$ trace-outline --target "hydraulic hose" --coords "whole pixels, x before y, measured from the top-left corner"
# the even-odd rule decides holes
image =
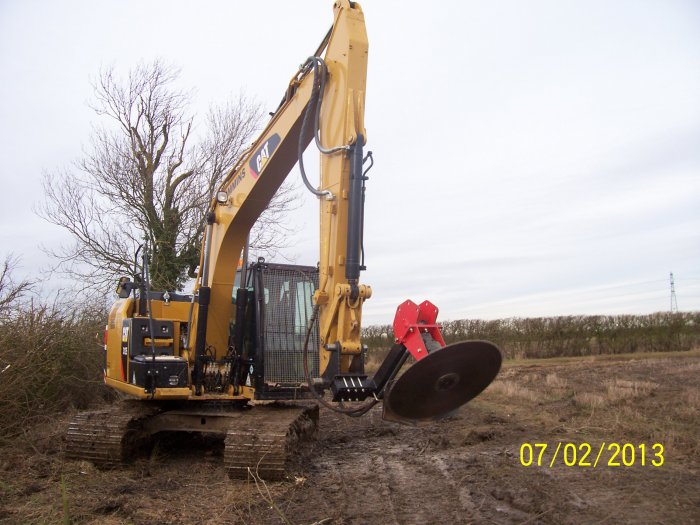
[[[304,113],[298,146],[298,161],[302,179],[306,187],[310,192],[319,197],[332,197],[332,193],[327,190],[318,190],[311,185],[306,174],[303,162],[303,154],[305,146],[303,137],[308,136],[308,126],[313,113],[313,135],[315,143],[320,152],[324,154],[331,154],[340,151],[350,150],[351,145],[346,145],[327,148],[322,145],[320,138],[320,113],[327,74],[327,68],[325,63],[321,57],[313,56],[308,58],[304,66],[306,68],[312,67],[314,76],[313,81],[312,93]]]
[[[146,245],[144,249],[143,260],[143,270],[145,286],[146,301],[148,317],[148,326],[150,338],[150,344],[152,357],[149,368],[150,376],[150,380],[146,382],[148,383],[150,391],[149,393],[152,400],[155,396],[157,385],[155,373],[156,358],[155,337],[155,328],[152,313],[152,308],[150,286],[150,271],[148,257],[148,249]]]
[[[308,61],[312,61],[314,74],[314,86],[318,88],[318,94],[315,107],[314,126],[314,139],[317,147],[321,153],[327,154],[350,149],[351,145],[343,145],[329,148],[325,148],[322,144],[320,138],[320,112],[325,89],[325,85],[328,74],[327,67],[323,59],[319,57],[309,57]]]
[[[308,345],[310,338],[320,307],[316,305],[313,310],[306,335],[303,350],[303,360],[305,379],[313,396],[320,403],[325,407],[335,412],[343,414],[352,417],[359,417],[367,413],[379,402],[376,398],[365,404],[357,408],[351,409],[344,409],[336,407],[324,399],[314,388],[311,383],[308,362]]]

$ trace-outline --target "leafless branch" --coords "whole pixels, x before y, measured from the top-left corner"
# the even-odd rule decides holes
[[[8,254],[0,265],[0,319],[6,318],[10,311],[23,296],[32,290],[33,283],[28,280],[20,280],[18,283],[13,277],[13,273],[19,263],[19,259],[11,254]]]
[[[262,112],[261,106],[244,96],[210,109],[199,132],[195,134],[194,119],[188,112],[191,94],[176,88],[179,75],[178,69],[158,61],[135,67],[124,80],[116,76],[113,68],[104,69],[95,80],[93,108],[101,120],[81,158],[68,170],[44,174],[45,200],[38,211],[43,218],[70,233],[74,243],[49,251],[57,262],[57,270],[82,282],[87,287],[102,288],[119,275],[134,274],[137,270],[133,255],[144,240],[150,244],[152,287],[159,289],[178,289],[184,282],[186,269],[197,266],[205,213],[219,184],[245,151],[258,128]],[[291,228],[284,222],[285,213],[294,206],[296,194],[292,186],[286,184],[277,194],[251,234],[253,249],[269,255],[282,248]]]

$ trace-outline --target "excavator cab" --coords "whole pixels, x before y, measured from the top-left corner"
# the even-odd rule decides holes
[[[236,350],[239,363],[236,387],[242,384],[255,388],[255,400],[303,399],[311,397],[306,382],[304,368],[304,351],[307,332],[311,329],[313,335],[306,346],[306,358],[312,377],[317,377],[319,366],[318,326],[311,326],[314,292],[318,286],[318,267],[267,263],[262,259],[248,267],[245,287],[235,289],[236,318],[231,328],[231,346]]]

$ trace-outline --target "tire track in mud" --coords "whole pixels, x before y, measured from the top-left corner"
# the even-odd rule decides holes
[[[399,525],[409,523],[466,523],[478,520],[480,515],[470,496],[468,489],[461,487],[450,473],[446,465],[450,457],[441,457],[418,455],[418,451],[405,446],[377,447],[376,445],[364,452],[331,450],[317,461],[317,485],[325,493],[324,501],[335,501],[336,507],[327,507],[327,511],[342,519],[341,523],[382,523]],[[340,452],[342,458],[336,456]]]
[[[475,508],[467,492],[460,489],[452,477],[448,475],[446,469],[440,468],[442,458],[405,455],[390,455],[379,458],[384,470],[384,474],[397,523],[466,523],[475,519]]]
[[[436,456],[434,459],[436,467],[446,479],[448,483],[457,493],[462,509],[475,519],[481,520],[482,516],[479,513],[474,503],[469,490],[465,486],[461,486],[454,478],[454,477],[449,471],[445,458],[441,456]],[[465,477],[460,481],[464,481]]]
[[[310,499],[318,497],[322,500],[315,504],[318,509],[311,519],[331,517],[335,519],[334,523],[396,523],[388,489],[377,474],[373,459],[367,453],[346,451],[335,447],[320,455],[314,462],[314,485],[308,488],[304,499],[308,505]]]
[[[531,518],[538,522],[537,516],[547,509],[538,501],[523,497],[524,486],[495,482],[501,470],[513,474],[514,457],[511,450],[507,459],[504,455],[506,443],[492,444],[490,440],[501,435],[492,429],[484,436],[477,430],[488,422],[479,414],[470,414],[434,427],[409,427],[383,422],[378,414],[371,413],[365,420],[350,421],[331,415],[322,420],[323,430],[314,455],[307,465],[311,482],[302,498],[314,502],[316,514],[307,516],[313,520],[331,517],[338,524],[383,523],[395,524],[414,523],[478,523],[492,521],[507,523],[520,523]],[[488,420],[492,426],[499,422]],[[465,433],[465,424],[470,430]]]

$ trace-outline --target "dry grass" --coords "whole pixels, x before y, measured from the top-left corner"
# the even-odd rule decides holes
[[[609,403],[616,403],[623,400],[632,399],[641,396],[647,396],[657,388],[658,384],[652,382],[642,381],[633,381],[618,379],[609,380],[604,383],[606,387],[607,393],[606,398]]]
[[[679,366],[678,371],[683,372],[699,372],[700,374],[700,363],[688,363],[690,364],[686,364]]]
[[[679,405],[684,410],[690,410],[696,417],[700,412],[700,392],[696,389],[689,390],[688,389],[681,396]]]
[[[606,403],[605,397],[600,394],[591,393],[587,392],[581,393],[576,393],[575,398],[576,403],[582,406],[588,406],[594,408],[598,408],[604,406]]]
[[[576,402],[581,405],[597,408],[605,406],[614,405],[624,401],[631,400],[640,397],[649,396],[659,385],[656,383],[645,381],[635,381],[619,379],[616,378],[603,381],[604,390],[601,392],[597,391],[577,392],[574,397]]]
[[[524,387],[514,381],[506,380],[496,380],[488,387],[488,391],[492,394],[534,402],[538,400],[538,394],[526,387]]]
[[[549,387],[558,388],[566,388],[568,384],[567,380],[560,377],[555,373],[551,373],[546,375],[545,382]]]
[[[627,362],[632,360],[651,365],[660,359],[664,360],[677,359],[683,362],[682,366],[698,367],[700,370],[700,364],[688,364],[684,361],[690,357],[700,357],[700,348],[695,348],[688,351],[654,352],[641,352],[617,354],[606,354],[578,357],[559,357],[545,358],[507,359],[503,364],[503,368],[526,366],[543,366],[577,364],[587,363],[591,364],[608,363],[612,365],[621,362]]]

